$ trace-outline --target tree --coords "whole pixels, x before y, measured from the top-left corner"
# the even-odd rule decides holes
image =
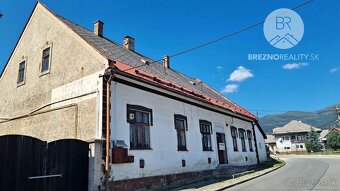
[[[340,149],[340,132],[338,131],[331,131],[327,136],[327,144],[334,149]]]
[[[308,133],[307,138],[308,136],[308,140],[305,144],[307,151],[311,151],[315,152],[320,151],[323,147],[322,143],[321,142],[319,137],[320,137],[319,133],[317,132],[312,128],[311,127],[311,131]]]

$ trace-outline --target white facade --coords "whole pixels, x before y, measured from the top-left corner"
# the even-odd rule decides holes
[[[304,143],[307,139],[306,138],[306,134],[297,133],[290,133],[292,134],[276,135],[275,136],[276,144],[276,148],[275,152],[280,152],[280,153],[296,151],[306,151],[306,148]]]
[[[130,125],[127,121],[127,104],[138,105],[152,109],[153,115],[153,124],[150,128],[150,134],[151,150],[128,150],[128,154],[134,156],[134,163],[115,164],[111,164],[111,180],[118,180],[161,175],[207,170],[216,168],[219,164],[216,141],[216,132],[224,133],[226,141],[228,164],[233,165],[248,165],[257,163],[254,139],[252,141],[254,151],[250,152],[247,138],[246,141],[247,152],[241,152],[241,140],[237,138],[239,152],[233,151],[233,144],[230,130],[230,126],[252,131],[252,124],[249,122],[208,110],[153,93],[125,85],[120,83],[112,82],[111,89],[111,140],[123,140],[129,147],[130,141]],[[187,151],[177,151],[177,136],[174,124],[174,114],[180,114],[187,117],[188,129],[186,132],[186,139]],[[212,147],[213,151],[203,151],[199,122],[200,119],[210,121],[213,129],[211,136]],[[260,161],[266,161],[266,153],[264,139],[258,128],[255,126],[257,145]],[[145,163],[145,168],[141,169],[139,166],[139,159],[144,159]],[[186,166],[182,167],[182,160],[186,160]],[[211,157],[211,164],[208,163],[208,157]]]

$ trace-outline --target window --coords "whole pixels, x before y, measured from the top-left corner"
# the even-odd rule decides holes
[[[294,134],[292,137],[291,135],[291,139],[295,139],[295,138]]]
[[[231,127],[231,134],[233,142],[233,145],[234,151],[238,151],[237,141],[236,137],[237,139],[237,129],[235,127]]]
[[[127,105],[127,119],[130,124],[130,149],[150,149],[150,127],[152,124],[152,110],[141,106],[131,105]]]
[[[239,136],[241,140],[242,151],[245,152],[246,151],[245,136],[245,130],[244,129],[240,129],[239,127]]]
[[[20,63],[19,66],[18,78],[17,83],[20,83],[24,81],[25,79],[25,69],[26,65],[24,60],[23,62]]]
[[[186,145],[186,137],[185,132],[187,129],[187,117],[182,115],[176,115],[176,114],[174,115],[175,121],[175,128],[177,132],[177,136],[178,148],[179,151],[185,151],[187,150]]]
[[[289,147],[284,147],[285,150],[289,150],[291,148]]]
[[[50,66],[50,47],[49,47],[45,49],[44,48],[42,55],[42,59],[41,72],[45,72],[49,70]]]
[[[252,153],[253,151],[252,136],[252,131],[248,130],[247,131],[247,135],[249,147],[249,149]]]
[[[290,140],[290,136],[283,136],[282,139],[288,141]]]
[[[211,122],[204,120],[200,120],[200,131],[202,135],[202,143],[203,151],[212,151],[211,140],[212,127]]]
[[[300,145],[300,148],[303,148],[303,145]]]

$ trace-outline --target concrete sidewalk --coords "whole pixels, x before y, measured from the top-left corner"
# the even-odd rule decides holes
[[[224,180],[222,179],[213,179],[197,183],[191,185],[187,185],[176,189],[173,189],[173,191],[217,191],[226,189],[237,185],[248,181],[266,174],[278,169],[285,165],[285,162],[281,165],[276,167],[272,167],[267,169],[262,170],[251,173],[237,178]]]

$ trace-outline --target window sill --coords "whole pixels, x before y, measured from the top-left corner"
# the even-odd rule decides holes
[[[213,150],[202,150],[204,151],[213,152]]]
[[[17,84],[17,88],[18,87],[25,85],[25,81],[21,81],[23,82],[18,82]]]
[[[189,151],[186,149],[179,149],[176,151]]]
[[[39,76],[40,77],[46,75],[50,73],[50,70],[46,70],[46,71],[41,72]]]
[[[128,150],[154,150],[151,148],[131,148]]]

